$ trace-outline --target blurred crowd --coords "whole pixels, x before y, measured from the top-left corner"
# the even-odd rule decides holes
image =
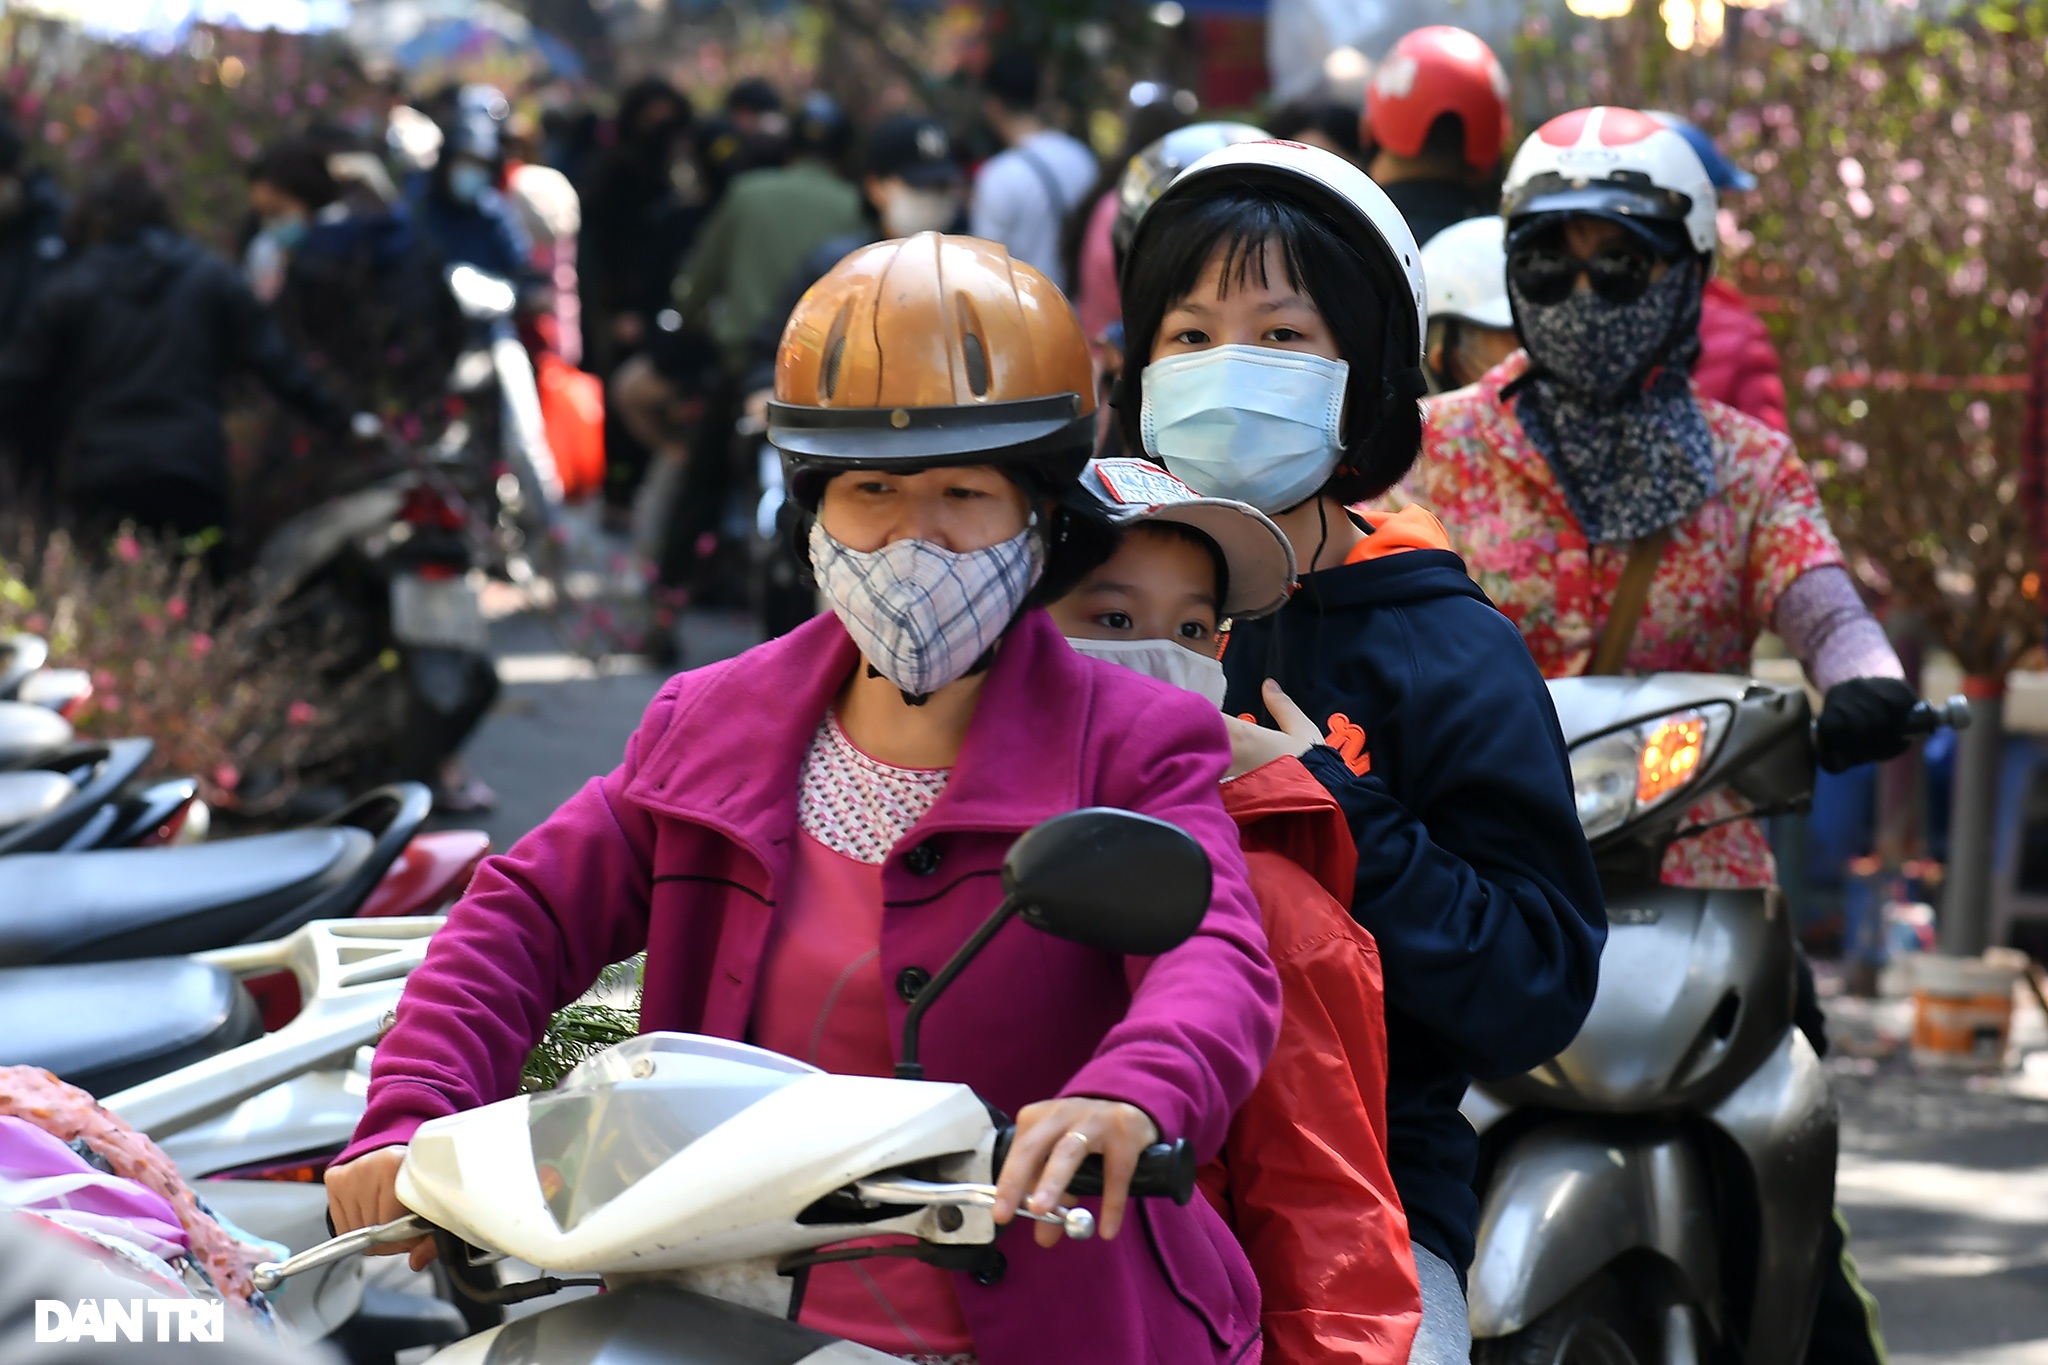
[[[690,601],[763,607],[746,565],[751,508],[771,540],[775,473],[757,441],[781,327],[804,290],[854,246],[924,230],[964,231],[998,241],[1060,285],[1078,308],[1107,398],[1121,366],[1116,273],[1140,192],[1223,139],[1271,135],[1315,145],[1357,163],[1388,191],[1423,243],[1459,221],[1495,213],[1509,122],[1506,76],[1491,50],[1462,30],[1435,27],[1404,38],[1357,105],[1318,98],[1267,111],[1262,125],[1202,123],[1187,143],[1171,136],[1204,116],[1192,92],[1141,81],[1122,108],[1123,147],[1108,158],[1052,122],[1038,59],[1023,49],[994,51],[979,74],[974,109],[949,120],[900,111],[861,127],[829,97],[743,78],[708,109],[660,78],[632,83],[610,108],[529,117],[493,86],[461,85],[388,101],[381,127],[316,117],[251,156],[237,261],[204,250],[219,226],[175,223],[163,184],[111,151],[68,199],[24,130],[0,120],[0,422],[24,504],[99,539],[123,521],[204,540],[217,569],[247,563],[266,528],[314,495],[273,470],[285,451],[328,475],[375,442],[433,443],[460,411],[448,380],[469,339],[446,274],[461,265],[511,285],[567,492],[599,491],[605,522],[634,543],[659,605],[651,652],[673,653],[672,618]],[[1732,288],[1710,286],[1700,376],[1711,390],[1782,426],[1776,355]],[[269,493],[236,495],[222,419],[247,382],[269,389],[278,418],[243,483]],[[1445,318],[1432,355],[1447,385],[1486,368],[1488,317]],[[810,613],[808,594],[788,583],[788,610],[765,609],[771,631]],[[1741,184],[1704,135],[1687,128],[1727,191]]]

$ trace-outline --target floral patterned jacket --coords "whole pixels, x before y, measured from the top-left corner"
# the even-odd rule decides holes
[[[1466,389],[1430,400],[1422,460],[1393,499],[1420,501],[1436,512],[1477,583],[1520,630],[1545,677],[1576,676],[1588,667],[1627,558],[1626,544],[1589,546],[1548,463],[1527,440],[1503,388],[1527,369],[1527,355],[1519,351]],[[1632,674],[1661,671],[1746,672],[1756,636],[1769,626],[1780,594],[1807,570],[1843,562],[1811,478],[1788,437],[1722,404],[1701,398],[1718,459],[1718,492],[1675,529],[1664,553],[1623,667]],[[1776,878],[1768,846],[1755,822],[1739,821],[1672,845],[1663,866],[1667,885],[1761,886]],[[1739,809],[1731,795],[1701,803],[1691,814],[1697,822],[1725,818]]]

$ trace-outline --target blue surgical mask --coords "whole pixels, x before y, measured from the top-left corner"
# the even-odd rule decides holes
[[[293,250],[303,242],[308,230],[306,219],[295,215],[267,220],[260,230],[285,251]]]
[[[450,196],[463,203],[474,203],[491,184],[491,176],[485,167],[471,163],[463,163],[450,168],[447,183]]]
[[[1144,449],[1201,496],[1246,502],[1269,515],[1294,507],[1317,492],[1337,467],[1342,453],[1342,421],[1349,363],[1261,346],[1227,345],[1152,362],[1143,370],[1140,424]]]

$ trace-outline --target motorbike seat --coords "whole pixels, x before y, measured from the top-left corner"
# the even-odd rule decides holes
[[[362,828],[331,826],[179,848],[120,849],[74,853],[29,853],[0,858],[0,967],[126,959],[197,951],[241,942],[286,915],[344,887],[370,857],[376,840]],[[355,904],[320,906],[320,913],[350,916]]]
[[[260,1012],[246,989],[224,968],[186,958],[161,958],[133,961],[0,969],[0,1064],[40,1066],[97,1097],[108,1095],[251,1041],[263,1034]]]
[[[73,739],[73,727],[61,716],[47,708],[16,701],[0,701],[0,768],[18,767],[64,747]]]
[[[63,773],[32,771],[0,773],[0,829],[8,829],[49,815],[59,808],[78,791],[77,784]]]

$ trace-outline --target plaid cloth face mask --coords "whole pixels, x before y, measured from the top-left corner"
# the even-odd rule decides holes
[[[822,591],[870,667],[910,697],[921,698],[967,675],[1007,628],[1042,573],[1044,554],[1033,522],[1012,539],[974,552],[956,553],[917,539],[898,540],[874,552],[854,551],[832,537],[814,520],[808,537],[812,568]]]

